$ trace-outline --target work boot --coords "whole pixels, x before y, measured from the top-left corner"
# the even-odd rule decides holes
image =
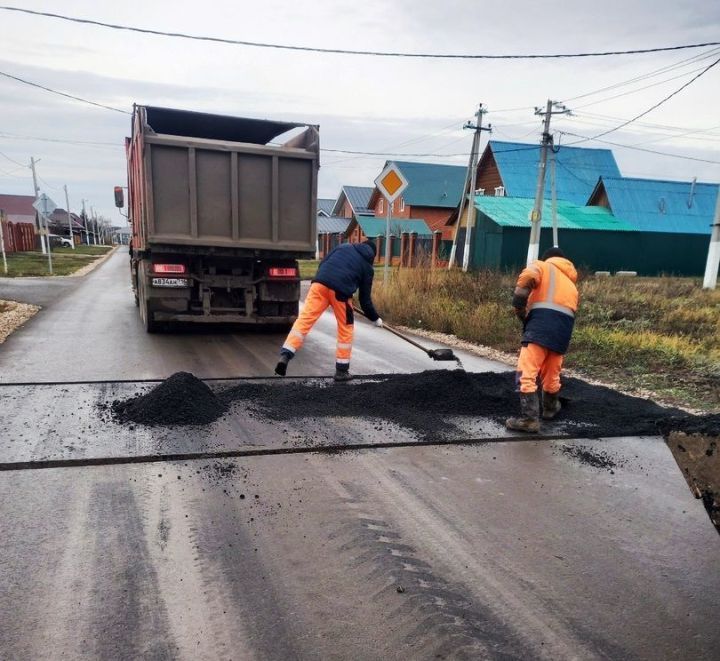
[[[288,354],[282,353],[280,359],[275,368],[275,374],[282,376],[286,376],[287,366],[290,360],[291,356],[287,355]]]
[[[506,428],[513,430],[534,433],[539,432],[539,401],[536,393],[520,393],[520,405],[521,413],[520,417],[509,418],[506,422]]]
[[[561,403],[559,397],[559,392],[555,393],[550,393],[543,391],[542,396],[542,418],[545,420],[551,420],[561,411]]]
[[[346,382],[352,380],[352,376],[349,372],[349,366],[345,365],[341,367],[336,365],[336,369],[334,377],[334,382]]]

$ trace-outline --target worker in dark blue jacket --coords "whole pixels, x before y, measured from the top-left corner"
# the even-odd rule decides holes
[[[276,374],[284,376],[289,362],[301,347],[305,338],[315,323],[328,307],[332,307],[337,323],[336,368],[335,381],[346,381],[351,379],[349,368],[352,347],[354,324],[352,297],[358,289],[361,308],[368,319],[381,328],[382,321],[374,307],[371,296],[374,271],[373,267],[376,251],[375,245],[371,240],[360,244],[342,244],[333,249],[320,263],[316,276],[313,280],[299,317],[293,326],[281,350],[281,357],[275,369]]]

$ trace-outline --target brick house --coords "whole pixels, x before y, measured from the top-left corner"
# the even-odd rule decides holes
[[[419,219],[424,220],[431,232],[441,231],[443,240],[452,240],[453,228],[446,225],[447,221],[458,205],[461,197],[467,169],[463,166],[397,161],[387,161],[385,165],[392,164],[400,170],[407,180],[409,185],[401,196],[394,201],[391,213],[394,218]],[[368,204],[375,216],[385,216],[387,212],[384,199],[378,190],[373,188]]]
[[[330,216],[337,217],[348,218],[352,219],[361,214],[368,214],[372,213],[368,205],[372,193],[374,189],[371,187],[347,186],[343,186],[339,195],[331,211]]]

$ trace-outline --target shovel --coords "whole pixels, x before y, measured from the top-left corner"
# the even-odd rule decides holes
[[[422,351],[435,361],[454,361],[460,364],[460,360],[455,355],[451,349],[444,348],[438,349],[429,349],[403,334],[387,324],[383,323],[383,328]],[[367,318],[363,312],[353,306],[354,311]]]

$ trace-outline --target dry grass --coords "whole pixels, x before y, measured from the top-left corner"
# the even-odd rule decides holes
[[[667,400],[695,408],[720,409],[720,291],[708,292],[701,289],[699,280],[688,278],[602,278],[586,277],[580,283],[581,307],[566,365],[581,371],[591,378],[615,382],[629,389],[654,391]],[[396,272],[386,291],[378,281],[373,297],[386,320],[408,326],[452,334],[464,340],[505,351],[517,352],[521,331],[509,305],[515,275],[490,272],[467,274],[458,271],[432,270],[424,268]]]

